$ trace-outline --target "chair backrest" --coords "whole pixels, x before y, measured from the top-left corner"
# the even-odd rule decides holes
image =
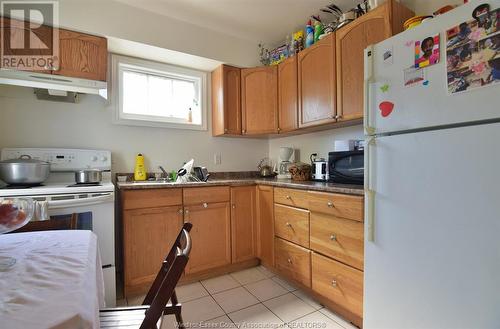
[[[182,229],[177,240],[173,247],[174,251],[173,256],[170,257],[171,253],[167,256],[162,265],[162,270],[167,271],[160,283],[158,289],[153,298],[149,308],[146,312],[146,315],[139,329],[148,329],[155,328],[158,321],[162,315],[166,305],[173,295],[175,288],[182,274],[189,259],[192,244],[189,232],[192,226],[190,223],[186,223]],[[183,240],[183,246],[177,245],[177,243],[182,244]]]
[[[36,221],[30,221],[24,226],[16,230],[10,233],[31,232],[39,231],[56,230],[70,230],[77,229],[78,225],[78,214],[75,213],[69,216],[55,218],[46,220]]]
[[[172,265],[173,260],[177,252],[177,249],[181,247],[181,240],[183,236],[183,232],[185,231],[189,233],[192,227],[192,223],[184,223],[178,235],[164,261],[158,272],[158,273],[147,294],[142,303],[142,305],[151,305],[152,302],[159,289],[160,286],[168,272],[168,267]]]

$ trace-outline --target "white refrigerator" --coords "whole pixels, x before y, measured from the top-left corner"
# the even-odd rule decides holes
[[[464,22],[472,20],[472,12],[481,2],[474,1],[365,50],[365,130],[367,141],[365,152],[365,252],[364,285],[364,328],[400,329],[405,328],[500,328],[500,85],[489,77],[491,68],[483,65],[484,86],[453,94],[449,89],[448,69],[453,73],[453,64],[447,65],[447,30]],[[440,62],[424,68],[424,80],[406,87],[404,70],[415,64],[415,41],[440,34]],[[469,80],[477,76],[463,68],[464,76],[471,86],[478,86],[478,81]],[[489,2],[492,10],[500,6],[499,0]],[[475,48],[472,56],[485,55]],[[449,54],[454,54],[451,40]],[[464,56],[462,66],[469,64]],[[490,30],[488,36],[497,35]],[[475,38],[485,36],[475,33]]]

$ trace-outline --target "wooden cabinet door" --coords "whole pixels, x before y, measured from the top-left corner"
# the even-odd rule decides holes
[[[298,54],[298,85],[299,107],[299,127],[305,127],[318,125],[335,122],[336,108],[336,88],[335,65],[335,34],[331,33],[321,40]]]
[[[106,81],[107,69],[107,40],[104,38],[61,29],[59,31],[59,60],[55,65],[55,70],[53,74],[86,79]]]
[[[255,258],[256,256],[256,234],[255,211],[255,194],[256,196],[255,186],[231,187],[231,210],[232,254],[232,262],[235,263]]]
[[[250,68],[241,70],[242,109],[242,133],[246,135],[254,135],[274,133],[278,133],[278,115],[277,76],[277,66],[266,66],[264,67]]]
[[[278,65],[278,97],[279,119],[279,131],[280,133],[292,131],[298,129],[298,107],[297,84],[297,56],[286,59],[286,60]]]
[[[123,211],[124,267],[125,295],[132,295],[147,291],[157,274],[163,261],[174,242],[182,226],[183,221],[182,216],[182,208],[178,206],[128,210]]]
[[[337,53],[337,112],[340,120],[349,120],[363,118],[363,100],[364,76],[364,49],[368,46],[379,42],[391,36],[392,35],[388,9],[389,5],[382,5],[337,31],[336,45]]]
[[[261,185],[257,187],[256,203],[257,205],[256,209],[257,221],[257,254],[263,264],[274,268],[274,213],[273,209],[274,205],[273,188],[272,186],[265,186]]]
[[[241,80],[240,69],[238,68],[226,65],[222,65],[212,72],[212,115],[213,136],[230,135],[241,135],[241,91],[240,86]]]
[[[192,240],[192,247],[189,261],[186,267],[186,273],[190,274],[226,265],[231,263],[231,228],[230,209],[229,202],[223,202],[221,203],[209,203],[184,207],[184,218],[186,222],[191,222],[193,226],[190,233]]]

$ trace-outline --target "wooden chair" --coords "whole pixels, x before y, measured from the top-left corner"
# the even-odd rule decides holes
[[[31,232],[37,231],[58,230],[68,230],[77,229],[78,221],[78,214],[74,213],[67,217],[62,218],[52,219],[37,221],[30,221],[24,226],[16,230],[10,233]]]
[[[179,328],[184,328],[181,312],[181,305],[178,301],[175,291],[175,287],[183,272],[188,261],[191,248],[191,239],[189,233],[192,227],[192,223],[185,223],[171,249],[163,263],[141,306],[102,309],[100,312],[100,327],[108,329],[115,328],[125,328],[130,329],[134,328],[145,329],[161,328],[161,315],[174,314]]]

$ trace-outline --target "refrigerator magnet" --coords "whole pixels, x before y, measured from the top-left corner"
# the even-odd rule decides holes
[[[388,92],[390,87],[389,84],[385,83],[387,84],[382,84],[384,85],[380,86],[380,89],[382,93],[386,93]]]
[[[392,65],[394,61],[393,58],[393,51],[392,46],[391,48],[384,51],[383,54],[383,63],[386,65]]]
[[[425,73],[424,69],[420,68],[410,67],[404,70],[404,85],[405,87],[409,87],[414,86],[425,80]]]
[[[384,101],[379,104],[379,109],[382,117],[386,118],[387,117],[393,112],[394,108],[394,103],[388,101]]]
[[[440,57],[440,34],[435,34],[437,35],[427,37],[420,41],[415,41],[415,68],[421,68],[433,65],[439,63]]]

